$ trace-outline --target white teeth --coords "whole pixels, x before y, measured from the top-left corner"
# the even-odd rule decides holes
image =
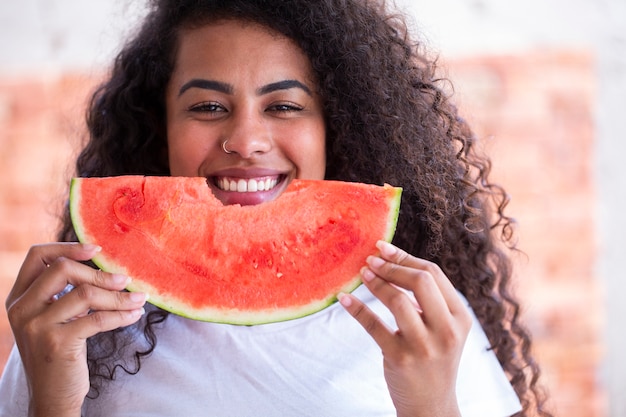
[[[224,177],[220,177],[216,182],[218,188],[228,191],[239,192],[248,192],[267,191],[273,189],[278,183],[278,178],[254,179],[231,179]]]

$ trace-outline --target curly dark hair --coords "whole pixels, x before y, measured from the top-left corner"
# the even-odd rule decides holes
[[[389,11],[384,3],[360,0],[152,0],[151,9],[139,31],[119,53],[108,79],[93,94],[87,116],[90,136],[76,163],[77,176],[111,176],[129,174],[168,175],[165,117],[165,89],[173,70],[179,30],[200,26],[221,19],[237,19],[265,25],[295,41],[310,59],[324,105],[327,130],[327,178],[380,184],[387,183],[404,188],[395,244],[414,255],[437,263],[472,306],[523,405],[522,416],[551,414],[544,410],[545,398],[538,385],[539,369],[531,355],[531,338],[519,320],[520,306],[508,289],[512,272],[508,253],[515,247],[512,219],[503,213],[509,198],[503,188],[489,181],[491,161],[476,150],[476,139],[468,125],[458,114],[446,91],[447,80],[438,78],[437,59],[431,58],[422,44],[411,41],[404,18]],[[139,371],[142,357],[151,353],[156,344],[154,325],[164,321],[168,313],[154,308],[141,325],[147,348],[132,355],[133,364],[120,356],[128,342],[128,330],[119,330],[92,337],[89,342],[89,363],[93,396],[104,380],[113,379],[117,368],[133,374]],[[76,240],[67,212],[60,233],[61,240]]]

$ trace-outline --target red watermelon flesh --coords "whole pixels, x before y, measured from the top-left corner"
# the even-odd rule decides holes
[[[375,242],[380,239],[390,241],[394,234],[399,209],[401,189],[387,185],[382,186],[334,181],[294,180],[277,200],[253,206],[224,205],[212,195],[205,178],[120,176],[101,178],[74,178],[71,185],[70,212],[79,241],[99,245],[103,249],[93,260],[102,270],[126,274],[133,278],[127,290],[147,292],[150,296],[150,302],[166,310],[198,320],[247,325],[287,320],[311,314],[335,302],[338,292],[350,292],[360,284],[359,271],[368,255],[377,253]]]

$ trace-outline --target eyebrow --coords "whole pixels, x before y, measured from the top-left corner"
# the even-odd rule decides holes
[[[297,80],[289,79],[291,80],[285,80],[269,84],[261,87],[257,90],[257,94],[260,95],[267,94],[276,91],[281,90],[285,90],[293,88],[300,88],[309,95],[312,95],[311,90],[306,85],[301,82]]]
[[[178,94],[180,97],[183,93],[191,88],[198,88],[212,90],[228,94],[233,94],[234,89],[233,89],[232,85],[218,81],[203,79],[192,79],[183,85],[180,89]],[[289,80],[284,80],[268,84],[257,89],[255,94],[260,95],[268,94],[275,91],[286,90],[293,88],[297,88],[301,89],[312,97],[312,93],[308,86],[297,80]]]
[[[179,93],[180,97],[183,93],[191,88],[199,88],[204,89],[213,90],[227,94],[233,94],[233,87],[229,84],[217,81],[212,80],[200,79],[192,79],[186,83],[180,88]]]

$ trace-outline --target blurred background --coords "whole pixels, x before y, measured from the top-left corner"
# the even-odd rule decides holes
[[[519,3],[496,0],[397,0],[398,8],[410,14],[411,29],[439,59],[442,75],[452,80],[454,98],[494,160],[494,178],[508,190],[512,198],[508,214],[516,218],[518,243],[524,254],[516,259],[515,289],[524,302],[524,318],[535,338],[535,353],[543,369],[544,384],[550,395],[550,406],[556,415],[572,417],[626,417],[626,304],[622,300],[626,287],[622,265],[626,244],[626,175],[623,159],[626,150],[626,6],[625,0],[527,0]],[[6,298],[29,246],[53,240],[74,157],[84,137],[83,113],[89,94],[104,74],[119,45],[145,12],[144,0],[22,0],[18,2],[0,0],[0,298]],[[13,343],[5,312],[0,313],[0,371]]]

